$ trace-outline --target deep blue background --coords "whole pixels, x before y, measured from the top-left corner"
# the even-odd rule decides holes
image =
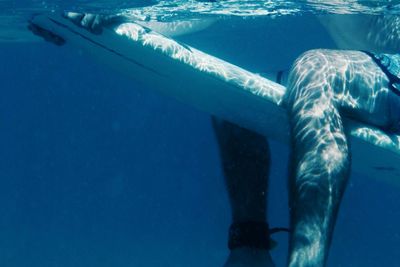
[[[0,105],[0,266],[8,267],[97,266],[222,266],[227,254],[226,239],[230,216],[215,139],[210,125],[209,116],[176,101],[144,90],[132,81],[104,66],[97,64],[76,48],[60,48],[47,43],[31,44],[0,44],[1,99]],[[340,214],[328,266],[399,266],[400,233],[398,227],[400,220],[400,184],[387,184],[355,174],[351,179]],[[288,19],[222,21],[205,32],[183,37],[181,40],[255,72],[287,68],[302,51],[315,47],[333,47],[332,43],[314,19],[305,17]],[[271,175],[270,210],[270,225],[275,226],[287,226],[286,165],[289,148],[272,142],[273,164]],[[285,234],[280,234],[275,237],[281,243],[273,253],[279,267],[285,262],[287,244]]]

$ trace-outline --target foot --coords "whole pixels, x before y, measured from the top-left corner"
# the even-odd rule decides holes
[[[273,267],[275,266],[270,255],[269,251],[263,249],[241,248],[237,248],[232,250],[231,250],[230,254],[224,266],[225,267]]]

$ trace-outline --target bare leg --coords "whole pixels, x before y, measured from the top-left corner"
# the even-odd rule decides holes
[[[298,59],[294,65],[289,78],[287,102],[291,126],[292,144],[292,173],[289,184],[290,188],[291,225],[292,229],[290,244],[289,266],[293,267],[302,266],[321,266],[325,265],[339,206],[349,177],[350,161],[349,147],[342,122],[341,114],[348,112],[358,119],[366,122],[373,123],[379,121],[379,115],[382,123],[386,118],[384,104],[387,91],[382,84],[385,80],[385,76],[369,57],[363,53],[347,51],[343,52],[322,50],[315,50],[306,53]]]
[[[268,182],[268,176],[270,160],[268,143],[265,137],[225,121],[213,118],[213,124],[219,144],[222,163],[232,210],[232,219],[233,225],[237,224],[248,223],[252,225],[266,225],[266,201]],[[258,247],[259,243],[254,246],[241,246],[231,249],[231,253],[225,266],[274,266],[267,249]],[[252,231],[257,227],[250,226]],[[259,237],[263,234],[260,228]]]

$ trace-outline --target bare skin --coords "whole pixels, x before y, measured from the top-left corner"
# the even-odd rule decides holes
[[[269,148],[267,141],[265,137],[250,131],[228,122],[213,117],[212,122],[219,146],[222,165],[223,170],[232,212],[232,223],[249,222],[266,222],[267,218],[266,209],[267,206],[266,199],[268,187],[268,178],[270,161]],[[274,266],[273,262],[268,250],[243,247],[232,249],[224,266],[227,267],[243,267],[247,266],[260,267],[270,267]],[[111,16],[106,17],[99,15],[87,14],[69,13],[65,15],[77,24],[95,33],[101,33],[101,27],[119,20]]]
[[[357,50],[374,52],[397,53],[400,49],[399,35],[400,33],[400,17],[395,15],[352,15],[344,15],[332,14],[318,17],[321,24],[325,27],[336,44],[338,48],[349,50]]]
[[[349,177],[351,158],[345,129],[342,123],[342,117],[347,116],[377,126],[384,126],[391,121],[387,105],[392,93],[388,88],[388,78],[366,53],[354,51],[342,51],[312,50],[300,56],[293,66],[289,75],[286,103],[289,115],[292,141],[291,175],[289,180],[291,217],[291,230],[288,265],[292,267],[303,266],[325,266],[338,211]],[[223,121],[214,119],[213,124],[218,140],[232,211],[232,222],[253,221],[266,222],[266,211],[265,200],[267,193],[269,158],[268,144],[264,138],[256,134]],[[367,31],[368,35],[361,44],[363,48],[370,48],[375,51],[391,51],[399,43],[371,36],[385,36],[378,27],[385,21],[381,19],[358,18],[352,28],[341,28],[335,18],[324,23],[333,36],[340,33],[347,38],[345,43],[347,47],[356,47],[360,45],[359,39],[351,38],[353,29],[357,29],[357,25],[376,25]],[[269,253],[262,249],[238,248],[231,251],[224,267],[247,266],[274,266]],[[85,19],[72,18],[94,32],[100,24],[96,16]],[[390,23],[398,23],[392,18],[385,29],[390,29]],[[363,33],[359,31],[356,36]]]
[[[389,88],[389,79],[369,55],[358,51],[343,51],[313,50],[305,53],[296,60],[289,75],[288,92],[286,99],[290,121],[292,144],[291,176],[289,178],[291,222],[291,230],[289,253],[289,266],[325,266],[327,259],[339,206],[349,178],[351,158],[346,130],[342,123],[342,117],[346,116],[374,126],[387,128],[396,115],[391,114],[390,106],[398,106],[399,99]],[[377,16],[357,15],[353,16],[331,15],[320,17],[321,22],[329,32],[339,48],[366,50],[381,53],[391,53],[398,52],[400,48],[399,31],[400,20],[399,16]]]
[[[292,267],[303,266],[325,266],[339,208],[349,177],[351,162],[351,157],[345,129],[342,123],[342,117],[346,116],[379,127],[386,127],[392,116],[389,109],[389,99],[398,99],[388,88],[388,78],[369,56],[362,52],[354,51],[342,51],[312,50],[299,57],[294,64],[289,75],[288,90],[286,100],[290,121],[292,143],[291,174],[289,178],[291,227],[292,231],[290,236],[288,265]],[[340,47],[366,49],[378,52],[387,52],[398,51],[399,47],[398,17],[354,16],[348,19],[346,25],[342,23],[343,16],[331,16],[323,23]],[[243,205],[243,201],[236,204],[232,203],[232,208]],[[231,175],[226,175],[227,179],[236,179]]]
[[[396,97],[388,88],[388,79],[384,73],[369,56],[362,52],[352,51],[313,50],[301,55],[294,64],[289,77],[287,101],[290,122],[292,145],[292,155],[290,185],[291,229],[289,261],[289,266],[293,267],[302,266],[325,266],[326,261],[339,206],[349,178],[350,158],[348,139],[342,121],[342,116],[349,116],[360,121],[370,124],[384,127],[390,120],[388,97]]]

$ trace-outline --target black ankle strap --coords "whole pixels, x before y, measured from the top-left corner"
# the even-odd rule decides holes
[[[231,251],[236,248],[245,247],[253,248],[258,249],[263,249],[270,250],[270,233],[268,224],[265,222],[259,222],[249,221],[247,222],[234,223],[230,226],[229,233],[229,237],[228,246]]]

